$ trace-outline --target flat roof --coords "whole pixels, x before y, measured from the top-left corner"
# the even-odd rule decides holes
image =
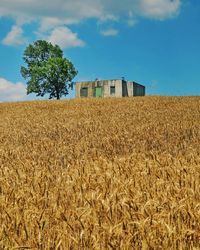
[[[83,82],[90,82],[103,81],[110,81],[123,80],[121,79],[94,79],[96,80],[90,80],[78,81],[76,81],[80,83]]]
[[[78,81],[74,83],[88,83],[92,82],[90,83],[101,81],[116,81],[120,80],[123,81],[123,79],[98,79],[94,80],[90,80],[86,81],[88,80],[82,81]],[[140,86],[145,87],[145,86],[134,81],[126,80],[124,79],[125,82],[130,82],[136,85]]]

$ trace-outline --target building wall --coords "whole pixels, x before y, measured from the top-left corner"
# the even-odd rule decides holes
[[[102,89],[102,97],[113,97],[132,96],[144,96],[145,94],[145,86],[141,85],[137,83],[128,81],[120,80],[98,80],[94,81],[76,82],[76,96],[77,98],[81,97],[80,94],[81,87],[82,88],[87,87],[88,89],[88,96],[86,97],[95,97],[95,88],[97,87],[101,87]],[[110,91],[110,87],[113,87],[111,86],[115,86],[115,94],[111,95]]]
[[[128,96],[130,96],[128,97],[133,96],[133,82],[129,82],[131,81],[127,82]]]
[[[125,80],[122,80],[122,96],[124,97],[128,96],[128,92],[127,83]]]
[[[122,80],[98,80],[96,81],[80,82],[76,82],[76,97],[79,98],[80,96],[80,92],[81,88],[87,87],[88,89],[88,97],[94,97],[95,95],[95,88],[98,87],[102,87],[102,97],[122,97]],[[115,93],[114,95],[110,95],[110,88],[111,86],[115,86]]]
[[[103,80],[102,82],[104,87],[103,96],[104,97],[121,97],[122,95],[122,81],[120,80]],[[112,86],[114,87],[115,85],[115,95],[111,95],[110,92],[110,87]]]
[[[138,84],[134,82],[133,83],[133,96],[145,96],[145,86]]]

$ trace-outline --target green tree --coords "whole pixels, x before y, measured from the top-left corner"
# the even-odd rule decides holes
[[[63,57],[63,52],[58,45],[53,45],[45,40],[39,40],[31,44],[25,49],[23,59],[27,67],[21,66],[21,72],[22,76],[27,80],[27,94],[34,93],[38,96],[44,96],[45,94],[49,94],[49,99],[55,98],[59,99],[69,93],[69,89],[73,87],[72,79],[78,74],[73,64],[70,61]]]

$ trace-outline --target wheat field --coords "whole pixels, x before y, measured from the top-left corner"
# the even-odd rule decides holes
[[[0,250],[21,249],[59,250],[70,249],[106,249],[167,250],[174,249],[181,250],[200,249],[200,97],[138,97],[130,98],[88,99],[54,101],[38,101],[0,104]]]

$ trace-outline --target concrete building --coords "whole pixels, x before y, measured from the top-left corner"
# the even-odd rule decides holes
[[[92,81],[76,82],[76,98],[85,97],[117,97],[136,96],[144,96],[145,94],[145,86],[139,84],[132,81],[126,81],[122,79],[123,80],[98,80]]]

